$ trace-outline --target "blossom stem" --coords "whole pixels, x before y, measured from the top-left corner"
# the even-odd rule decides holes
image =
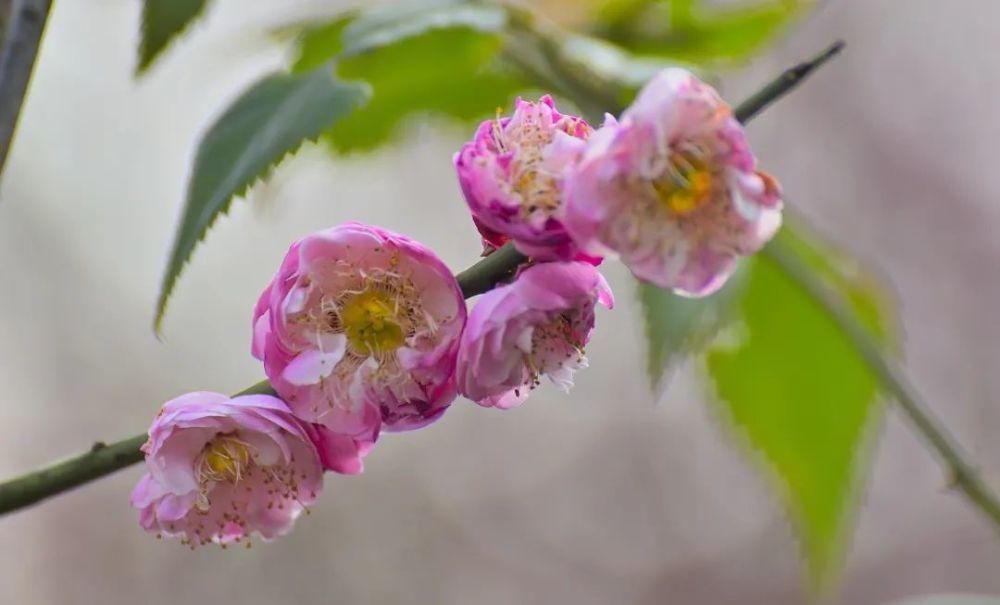
[[[0,483],[0,515],[26,507],[144,460],[144,455],[139,448],[148,439],[145,433],[110,444],[97,443],[87,452],[13,479]],[[490,290],[499,282],[511,276],[527,258],[516,250],[512,244],[507,244],[456,276],[465,298],[470,298]],[[270,384],[265,380],[242,391],[236,395],[259,394],[273,394]]]
[[[141,434],[110,444],[97,442],[85,453],[0,484],[0,515],[31,505],[49,497],[102,477],[143,460],[144,454],[139,449],[147,439],[147,434]],[[267,380],[241,391],[238,395],[273,393]]]
[[[470,298],[486,292],[494,288],[497,283],[511,277],[521,264],[527,261],[527,257],[515,249],[512,243],[507,244],[490,254],[470,268],[458,274],[456,278],[465,298]]]
[[[842,298],[837,294],[793,251],[776,238],[761,251],[778,265],[806,294],[815,301],[846,335],[866,364],[877,377],[883,388],[891,395],[912,425],[948,468],[951,476],[950,485],[962,492],[974,506],[993,523],[1000,532],[1000,499],[984,481],[961,446],[934,415],[895,361],[884,354],[882,349]]]
[[[63,492],[143,460],[143,455],[139,448],[145,441],[147,436],[142,434],[108,445],[97,441],[88,452],[0,484],[0,514],[23,508],[50,496]]]

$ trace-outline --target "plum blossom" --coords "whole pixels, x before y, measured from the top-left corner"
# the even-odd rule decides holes
[[[560,221],[563,209],[562,175],[566,167],[576,160],[593,130],[582,118],[559,113],[551,97],[545,95],[538,103],[517,99],[513,116],[486,121],[479,127],[473,140],[465,144],[455,156],[454,161],[464,195],[487,249],[500,247],[510,239],[522,253],[540,260],[570,260],[579,253]]]
[[[306,236],[292,245],[273,280],[260,297],[254,315],[253,355],[264,362],[265,372],[276,391],[299,417],[322,424],[334,432],[370,440],[381,429],[399,431],[419,428],[439,418],[457,395],[454,374],[459,338],[466,321],[466,304],[455,278],[439,258],[423,244],[383,229],[356,223],[348,223]]]
[[[324,467],[350,473],[361,472],[361,458],[371,445],[331,434],[321,427],[310,426],[294,418],[285,403],[269,395],[249,395],[232,398],[216,393],[196,391],[166,402],[149,429],[148,440],[143,446],[147,470],[131,494],[131,504],[139,510],[141,527],[159,535],[182,537],[182,542],[193,547],[213,542],[223,545],[247,539],[255,532],[267,540],[287,533],[303,510],[314,502],[322,489]]]
[[[743,129],[716,91],[682,68],[665,69],[648,83],[619,121],[611,120],[592,136],[580,160],[570,167],[565,179],[566,202],[564,224],[578,245],[591,254],[617,254],[638,278],[685,295],[702,297],[720,288],[735,269],[739,257],[756,252],[771,238],[781,224],[781,192],[777,181],[757,168]]]
[[[595,323],[594,309],[597,302],[610,309],[613,305],[613,294],[604,278],[591,264],[584,262],[554,262],[531,266],[521,271],[515,281],[486,293],[470,313],[469,322],[461,341],[458,365],[458,380],[460,393],[485,407],[510,408],[519,405],[544,375],[565,392],[571,387],[574,370],[587,366],[583,348],[588,342]]]

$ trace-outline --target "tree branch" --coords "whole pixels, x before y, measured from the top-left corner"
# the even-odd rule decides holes
[[[144,455],[139,448],[147,439],[145,433],[107,445],[99,441],[86,453],[7,481],[0,484],[0,515],[20,509],[115,472],[143,460]],[[516,270],[527,258],[515,250],[510,243],[455,276],[465,297],[470,298],[490,290],[497,284],[512,276]],[[259,394],[275,394],[266,379],[242,391],[236,395]]]
[[[0,484],[0,515],[29,506],[40,501],[102,477],[143,460],[144,455],[139,448],[146,442],[147,434],[141,434],[107,445],[102,442],[95,443],[88,452]],[[268,382],[263,381],[236,394],[274,394]]]

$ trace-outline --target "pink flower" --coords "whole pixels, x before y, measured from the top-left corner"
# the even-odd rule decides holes
[[[131,494],[131,504],[140,510],[140,525],[148,531],[169,536],[181,536],[184,543],[194,547],[212,542],[225,544],[247,538],[255,531],[268,540],[287,533],[301,512],[315,501],[322,488],[323,466],[354,474],[362,471],[361,458],[371,445],[330,434],[323,428],[306,425],[294,418],[286,405],[274,396],[250,395],[232,398],[216,393],[194,391],[165,403],[149,430],[149,438],[142,448],[146,455],[147,471]]]
[[[512,116],[484,122],[471,142],[464,145],[454,159],[461,186],[475,223],[488,247],[498,248],[511,239],[521,252],[540,260],[570,260],[579,253],[560,221],[563,209],[562,177],[565,167],[576,160],[593,129],[581,118],[560,114],[550,96],[546,96],[536,103],[518,99]]]
[[[555,262],[535,265],[523,270],[513,282],[484,294],[470,314],[469,323],[462,337],[458,366],[459,389],[462,394],[485,407],[511,408],[521,403],[544,375],[565,391],[571,386],[574,370],[586,366],[584,350],[594,326],[594,310],[596,301],[609,308],[613,306],[612,292],[602,275],[590,264],[583,262]]]
[[[322,424],[337,433],[356,436],[368,440],[382,428],[397,431],[419,428],[439,418],[456,396],[454,373],[459,338],[466,321],[466,306],[458,284],[444,263],[428,248],[399,234],[357,223],[348,223],[307,236],[292,245],[275,277],[259,299],[254,315],[253,355],[262,360],[271,385],[299,417]]]
[[[565,227],[584,250],[593,254],[617,253],[637,277],[685,295],[704,296],[718,289],[735,269],[738,257],[758,251],[781,225],[781,188],[771,176],[757,170],[742,127],[716,92],[684,69],[666,69],[647,84],[619,122],[612,120],[593,135],[580,161],[569,169],[565,184],[566,194]]]

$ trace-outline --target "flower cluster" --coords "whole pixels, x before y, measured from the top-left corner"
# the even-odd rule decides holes
[[[545,376],[562,390],[571,388],[575,371],[586,366],[585,350],[595,326],[595,306],[613,307],[612,291],[596,267],[606,255],[620,258],[638,278],[687,296],[704,296],[718,289],[733,271],[739,257],[757,251],[781,224],[780,190],[775,180],[757,169],[742,128],[716,92],[686,71],[668,68],[651,81],[619,120],[611,117],[596,131],[581,118],[560,113],[549,96],[537,102],[518,100],[513,115],[485,122],[453,159],[459,182],[488,254],[509,243],[530,258],[507,282],[482,295],[470,313],[456,277],[429,248],[404,236],[370,225],[347,223],[306,236],[293,244],[253,311],[252,355],[260,360],[276,396],[191,393],[166,403],[152,424],[145,446],[147,471],[131,495],[143,528],[161,535],[178,536],[190,546],[248,541],[254,532],[266,540],[285,533],[321,492],[324,470],[355,475],[381,433],[419,429],[439,419],[459,394],[483,406],[505,409],[520,405]]]

